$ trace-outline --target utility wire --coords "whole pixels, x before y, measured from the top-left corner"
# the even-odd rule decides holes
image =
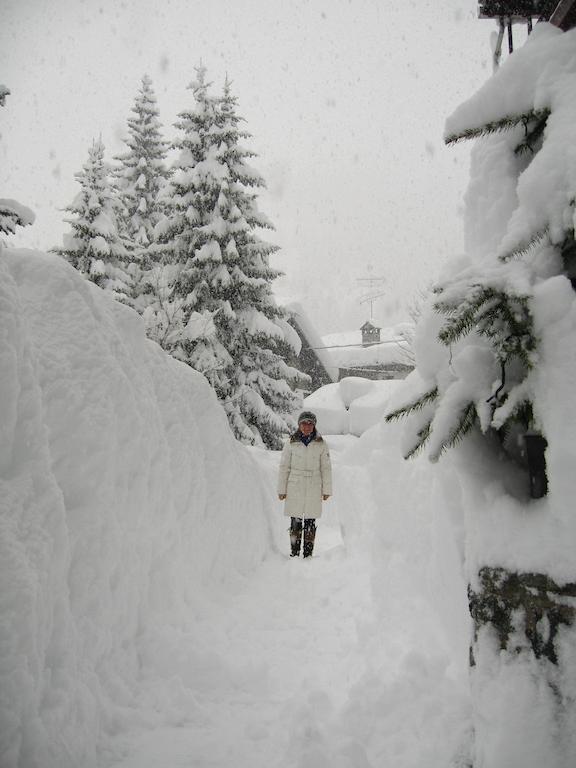
[[[369,347],[376,346],[393,343],[397,344],[402,342],[407,343],[407,340],[403,338],[394,339],[386,340],[378,342],[370,342],[366,344],[358,343],[354,344],[340,345],[327,346],[317,347],[307,347],[315,350],[334,349],[360,347],[364,348]]]

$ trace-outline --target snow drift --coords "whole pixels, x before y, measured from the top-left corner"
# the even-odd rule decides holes
[[[184,668],[190,677],[203,663],[194,656],[195,606],[234,584],[253,568],[270,544],[261,486],[254,459],[234,441],[220,406],[204,378],[168,356],[146,338],[138,315],[105,295],[57,257],[23,250],[2,250],[0,262],[0,526],[0,764],[5,768],[87,768],[102,763],[108,741],[128,721],[146,723],[186,718],[194,714],[194,701],[178,677]],[[251,526],[238,524],[249,516]]]
[[[387,410],[390,397],[402,384],[402,380],[372,380],[354,376],[342,378],[339,382],[326,385],[316,390],[305,398],[303,404],[304,408],[313,411],[317,417],[318,430],[323,434],[336,435],[352,434],[359,436],[378,423]]]

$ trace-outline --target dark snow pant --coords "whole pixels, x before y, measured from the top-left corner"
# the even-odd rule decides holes
[[[316,529],[315,519],[304,519],[303,536],[304,540],[303,557],[308,557],[312,555],[314,544]],[[291,552],[291,556],[299,556],[302,536],[302,518],[298,518],[292,517],[290,529]]]

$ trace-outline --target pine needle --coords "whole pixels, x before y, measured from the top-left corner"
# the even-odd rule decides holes
[[[437,387],[427,392],[415,401],[385,415],[385,421],[389,423],[390,422],[407,416],[412,413],[422,410],[426,405],[434,401],[438,395],[438,389]]]
[[[514,258],[518,258],[526,255],[545,239],[549,232],[549,227],[546,226],[532,234],[530,238],[517,246],[510,251],[498,257],[499,261],[506,262]]]
[[[460,417],[456,425],[451,428],[448,434],[439,447],[429,458],[433,461],[437,461],[446,450],[453,447],[464,438],[464,437],[473,427],[477,420],[477,413],[474,405],[471,401],[460,413]]]
[[[408,451],[404,454],[404,459],[408,460],[408,459],[416,457],[422,450],[426,443],[429,439],[431,434],[431,427],[432,419],[417,433],[418,442]]]

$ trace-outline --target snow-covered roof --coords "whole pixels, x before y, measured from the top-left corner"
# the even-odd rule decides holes
[[[360,329],[351,331],[325,335],[322,339],[322,343],[334,366],[342,368],[400,363],[409,364],[408,350],[409,346],[403,334],[409,325],[404,323],[390,328],[382,328],[379,343],[362,346],[362,333]]]
[[[332,381],[337,381],[338,377],[338,368],[334,363],[333,359],[324,348],[323,340],[306,313],[301,303],[293,299],[285,297],[276,297],[277,303],[294,319],[305,336],[311,349],[313,349]]]

